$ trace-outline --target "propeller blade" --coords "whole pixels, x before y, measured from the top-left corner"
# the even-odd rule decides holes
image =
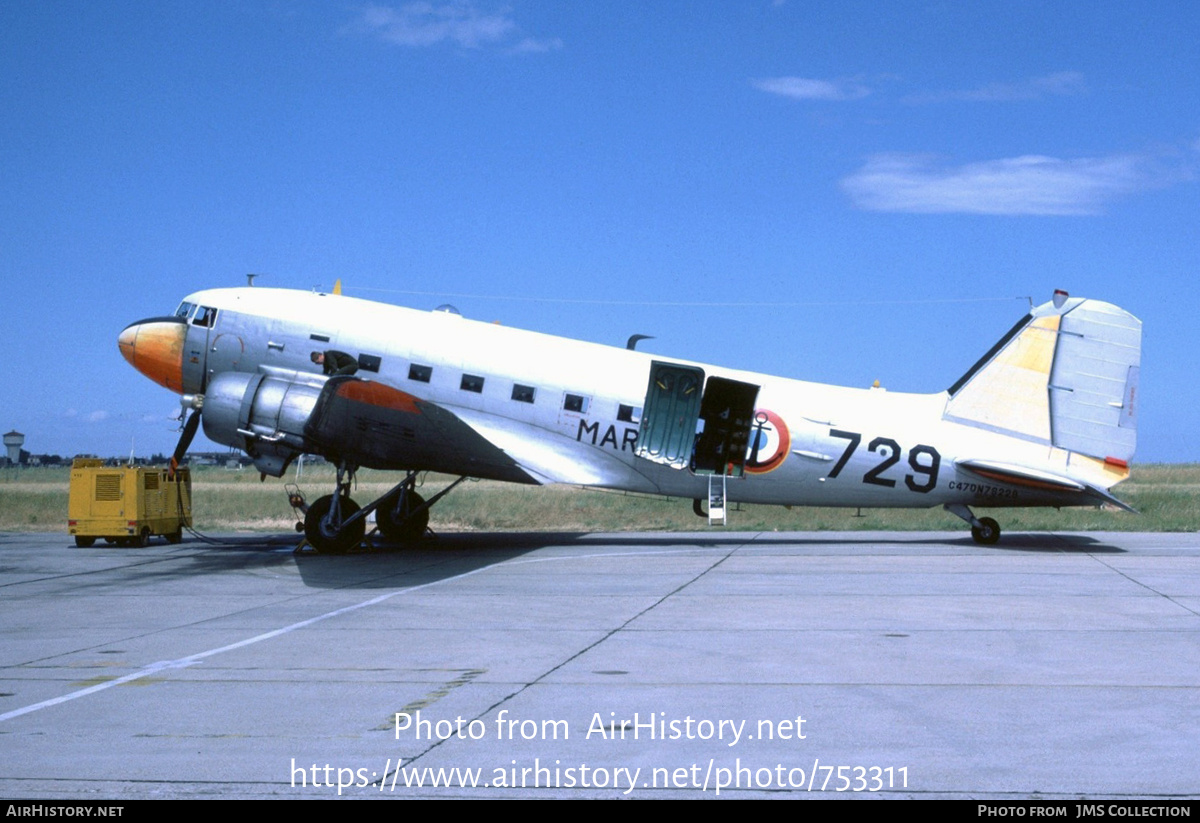
[[[199,409],[192,412],[185,423],[180,438],[170,462],[170,474],[172,478],[177,467],[189,448],[199,426],[201,413]]]

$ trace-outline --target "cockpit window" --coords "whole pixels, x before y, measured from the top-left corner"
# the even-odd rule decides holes
[[[180,305],[175,313],[175,317],[188,318],[195,308],[195,304],[185,301],[180,304]]]
[[[197,311],[192,322],[195,326],[212,328],[217,314],[217,309],[210,307],[205,307],[201,306]]]

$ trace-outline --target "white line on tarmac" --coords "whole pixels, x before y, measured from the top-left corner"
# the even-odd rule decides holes
[[[396,596],[455,581],[504,565],[515,565],[528,563],[627,556],[644,556],[695,552],[704,548],[696,547],[688,550],[677,550],[642,552],[604,553],[503,561],[439,580],[394,591],[299,622],[227,645],[173,660],[156,662],[130,674],[34,704],[9,711],[0,715],[1,722],[90,695],[117,686],[173,669],[185,668],[213,656],[268,640],[320,622],[381,603]]]

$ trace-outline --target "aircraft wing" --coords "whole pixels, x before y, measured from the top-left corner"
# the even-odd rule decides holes
[[[528,423],[459,407],[446,407],[401,391],[383,382],[346,376],[329,379],[304,434],[329,452],[344,455],[363,466],[385,468],[402,466],[419,470],[428,465],[468,475],[504,475],[504,479],[530,484],[564,483],[582,485],[629,487],[653,493],[657,487],[607,450],[580,443],[555,432],[533,429]]]
[[[616,457],[614,452],[580,443],[556,433],[541,431],[539,436],[531,436],[531,428],[528,424],[470,410],[456,409],[455,414],[481,436],[541,483],[559,483],[605,487],[619,486],[635,491],[654,493],[659,491],[656,485]]]

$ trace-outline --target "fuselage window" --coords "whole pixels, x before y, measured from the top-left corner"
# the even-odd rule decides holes
[[[525,403],[534,403],[536,391],[534,387],[517,384],[514,384],[512,395],[512,400]]]
[[[484,377],[474,375],[464,374],[462,378],[460,386],[461,390],[477,393],[482,393],[484,382]]]
[[[618,421],[632,423],[636,424],[640,422],[642,411],[641,407],[634,407],[624,404],[619,404],[617,417]]]
[[[568,393],[565,394],[563,406],[564,410],[569,412],[586,413],[590,404],[590,398],[583,396]]]
[[[428,383],[430,382],[432,373],[432,367],[423,365],[411,364],[408,375],[409,379],[414,381]]]
[[[358,363],[361,370],[378,373],[381,365],[381,358],[375,355],[360,353],[358,357]]]

